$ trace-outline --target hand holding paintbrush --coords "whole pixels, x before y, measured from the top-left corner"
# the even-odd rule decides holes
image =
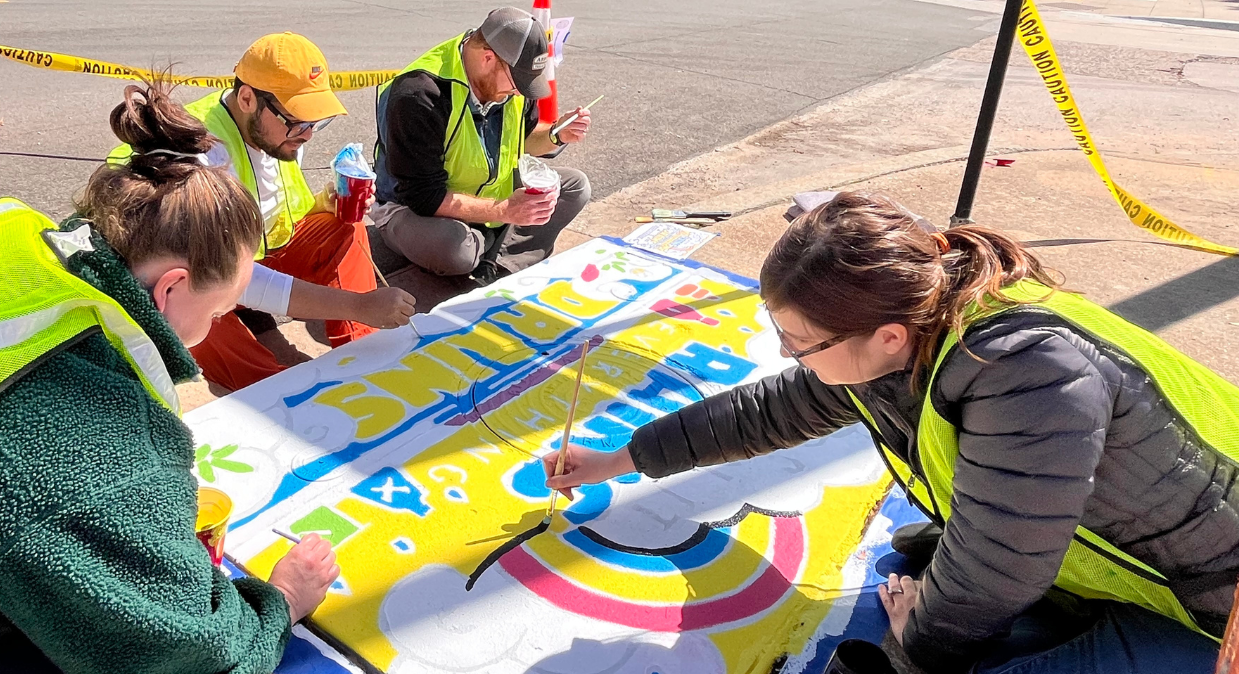
[[[538,535],[548,530],[555,512],[557,498],[560,492],[552,492],[550,503],[545,516],[536,526],[518,534],[488,555],[469,576],[465,584],[466,591],[471,591],[482,574],[505,554]],[[588,352],[591,342],[587,339],[581,346],[575,382],[569,407],[560,451],[553,454],[558,457],[553,466],[544,462],[548,471],[553,468],[557,475],[563,472],[571,430],[573,424]]]
[[[571,430],[573,424],[585,367],[586,359],[591,343],[587,339],[582,345],[577,368],[577,375],[569,407],[564,431],[561,442],[561,448],[555,461],[553,476],[563,475],[565,460],[569,453]],[[549,518],[554,515],[557,499],[559,492],[553,490],[547,516]],[[565,495],[571,500],[571,495],[570,491]]]
[[[586,106],[577,108],[572,112],[565,114],[550,128],[549,133],[551,140],[557,144],[575,143],[584,140],[591,123],[590,108],[601,100],[604,96],[600,96]]]

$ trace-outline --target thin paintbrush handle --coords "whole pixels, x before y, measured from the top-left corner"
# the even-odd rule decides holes
[[[368,247],[363,247],[367,257],[377,277],[384,287],[390,287],[384,276],[376,264]]]
[[[555,125],[550,131],[551,135],[556,135],[573,122],[579,118],[579,114],[575,113],[562,123]],[[582,109],[587,111],[595,104],[604,98],[605,94],[600,96]]]
[[[569,408],[559,455],[556,464],[555,477],[562,475],[565,463],[565,458],[568,452],[571,429],[573,424],[585,367],[586,359],[590,346],[588,338],[582,345],[577,367],[578,372]],[[551,496],[550,505],[548,509],[548,517],[554,515],[557,499],[559,492],[554,489]]]

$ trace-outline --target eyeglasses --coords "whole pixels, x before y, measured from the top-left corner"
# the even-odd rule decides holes
[[[798,350],[792,348],[788,343],[784,332],[772,315],[767,312],[783,349],[788,352],[790,356],[798,361],[805,357],[818,353],[842,343],[855,336],[854,334],[842,334],[823,341],[806,349]]]
[[[507,92],[510,96],[512,92],[518,92],[512,71],[511,66],[498,57],[498,61],[502,70],[506,76],[508,88],[501,91]]]
[[[298,137],[308,131],[316,133],[325,129],[335,118],[334,116],[313,122],[308,122],[290,119],[276,107],[277,100],[271,93],[254,90],[258,100],[287,127],[287,138]]]

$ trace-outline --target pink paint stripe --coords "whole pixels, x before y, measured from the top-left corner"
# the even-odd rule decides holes
[[[639,629],[664,632],[681,632],[699,630],[748,618],[773,606],[791,587],[790,579],[797,576],[804,558],[805,546],[803,525],[799,518],[775,518],[774,561],[753,582],[736,594],[695,604],[659,606],[636,604],[595,593],[577,586],[548,569],[522,546],[512,551],[500,559],[500,564],[511,576],[541,597],[563,609],[578,614]]]

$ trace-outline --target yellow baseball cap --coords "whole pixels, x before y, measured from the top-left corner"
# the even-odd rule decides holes
[[[332,91],[325,57],[313,43],[303,36],[289,32],[263,36],[247,49],[234,69],[235,76],[246,84],[274,95],[287,112],[301,121],[316,121],[348,113]]]

